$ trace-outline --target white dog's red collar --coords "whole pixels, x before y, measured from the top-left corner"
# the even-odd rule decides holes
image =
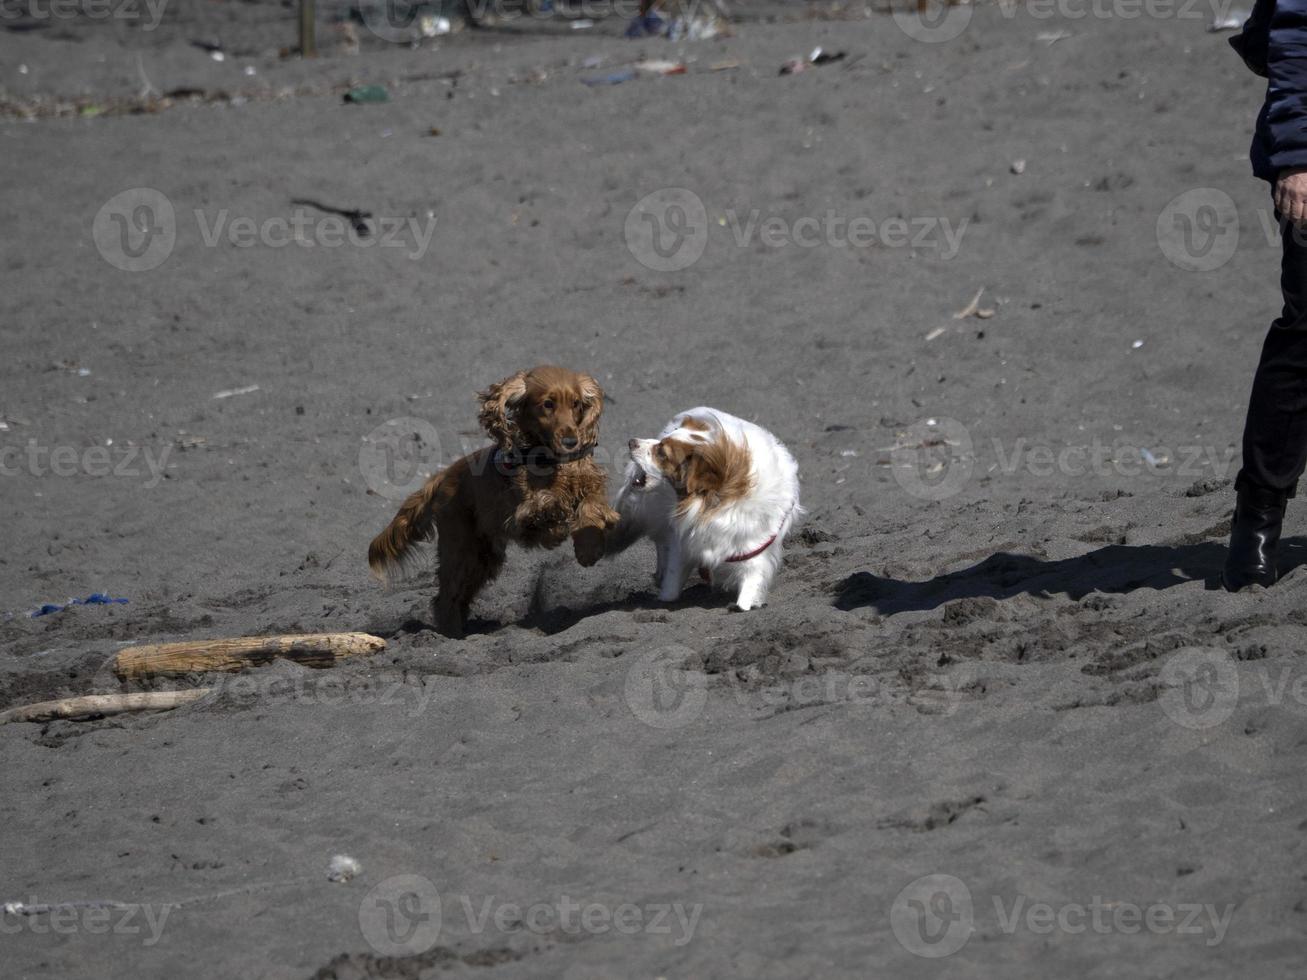
[[[793,503],[783,517],[778,530],[760,546],[749,552],[728,557],[723,560],[727,563],[735,563],[747,561],[760,555],[774,544],[794,508]]]

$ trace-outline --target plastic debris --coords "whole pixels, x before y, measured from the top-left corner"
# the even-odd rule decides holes
[[[982,286],[975,294],[967,306],[953,314],[953,318],[958,320],[965,319],[971,316],[976,315],[980,308],[979,305],[980,300],[983,295],[985,287]]]
[[[384,86],[374,84],[359,86],[351,89],[344,94],[343,99],[346,103],[357,104],[363,104],[384,103],[389,101],[389,94]]]
[[[653,74],[662,75],[685,74],[687,70],[686,64],[667,60],[649,59],[638,62],[634,67],[638,70]]]
[[[101,593],[94,593],[85,599],[71,599],[65,604],[57,604],[47,603],[30,613],[30,618],[37,618],[64,611],[69,608],[76,606],[128,604],[129,600],[125,598],[113,598]]]
[[[1239,9],[1231,9],[1225,15],[1216,14],[1208,28],[1209,32],[1214,33],[1230,30],[1240,30],[1249,15],[1248,11]]]
[[[428,38],[446,35],[452,32],[452,21],[447,17],[427,14],[420,17],[419,24],[422,35]]]
[[[580,18],[570,22],[571,29],[576,30],[581,30],[593,28],[595,24],[593,20],[585,18]]]
[[[215,400],[220,400],[255,392],[260,390],[260,386],[256,384],[234,389],[224,390],[214,394],[212,397]]]
[[[782,65],[779,73],[783,75],[800,73],[805,70],[811,65],[819,66],[842,60],[846,57],[846,51],[828,52],[820,47],[815,47],[806,59],[798,58],[788,60]]]
[[[1132,349],[1138,349],[1144,347],[1144,340],[1138,339],[1132,342]]]
[[[331,858],[328,868],[328,880],[333,882],[342,883],[347,882],[362,872],[362,866],[359,861],[347,855],[339,854]]]
[[[634,69],[626,68],[603,75],[580,79],[586,86],[595,86],[616,85],[633,79],[638,75]]]
[[[707,40],[731,35],[726,23],[714,17],[682,17],[674,18],[667,27],[666,33],[669,40]]]
[[[1026,168],[1026,159],[1017,159],[1012,162],[1010,166],[1010,172],[1015,175],[1020,175],[1024,173]]]

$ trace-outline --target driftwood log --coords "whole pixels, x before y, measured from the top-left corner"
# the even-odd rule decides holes
[[[192,690],[80,696],[17,707],[0,712],[0,725],[16,722],[41,722],[59,719],[75,720],[135,712],[169,710],[197,700],[210,692],[212,687]]]
[[[214,671],[232,672],[284,658],[309,667],[326,669],[344,658],[373,655],[386,647],[386,640],[366,633],[329,633],[221,639],[146,645],[124,649],[114,657],[113,670],[120,680],[140,680],[152,677],[166,677]]]

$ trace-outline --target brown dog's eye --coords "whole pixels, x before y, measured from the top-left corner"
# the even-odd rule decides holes
[[[554,409],[555,405],[554,401],[551,399],[547,399],[543,401],[542,406],[545,410],[550,410]]]
[[[655,455],[660,458],[663,458],[665,455],[665,449],[661,444],[657,444],[655,448]]]

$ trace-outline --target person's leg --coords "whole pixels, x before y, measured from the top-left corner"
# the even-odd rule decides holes
[[[1281,283],[1284,304],[1280,318],[1273,323],[1264,342],[1251,393],[1243,438],[1243,466],[1236,480],[1237,499],[1229,553],[1222,579],[1231,592],[1252,584],[1272,585],[1278,576],[1275,559],[1286,502],[1295,494],[1297,483],[1307,465],[1307,229],[1283,221]]]
[[[1281,282],[1284,306],[1280,318],[1273,323],[1267,335],[1253,383],[1243,438],[1243,466],[1235,486],[1250,484],[1293,496],[1307,461],[1307,229],[1285,222],[1282,234],[1283,247]]]

